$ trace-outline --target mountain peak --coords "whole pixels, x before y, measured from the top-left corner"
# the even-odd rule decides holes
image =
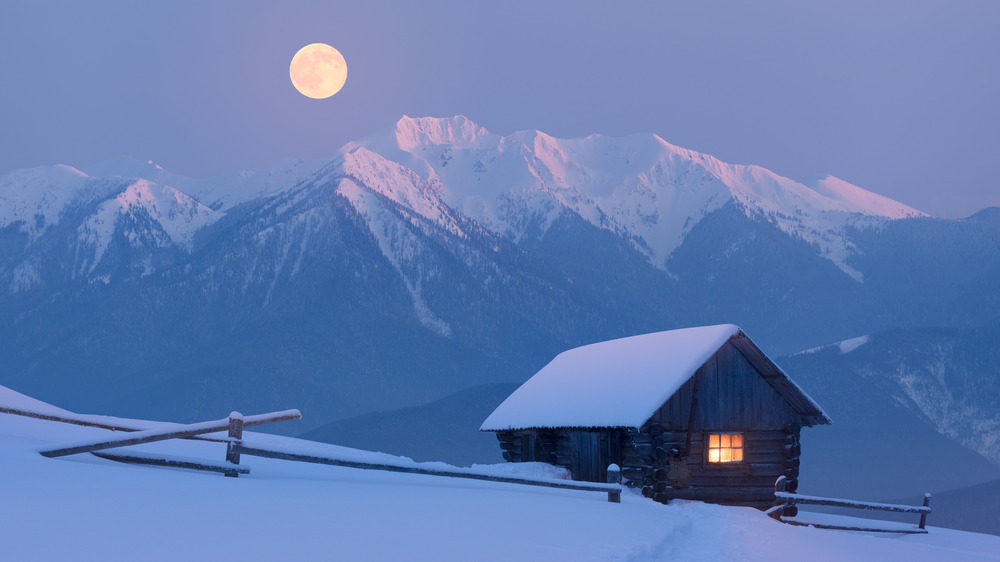
[[[497,137],[465,116],[459,115],[449,118],[441,118],[427,117],[413,118],[405,115],[396,122],[394,133],[399,149],[409,152],[418,147],[424,146],[447,145],[460,149],[479,148],[497,141]]]

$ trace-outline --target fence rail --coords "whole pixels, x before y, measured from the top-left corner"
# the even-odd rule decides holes
[[[90,453],[100,457],[121,462],[193,469],[220,472],[229,477],[249,473],[249,468],[240,464],[240,455],[247,455],[268,458],[369,470],[375,470],[477,480],[533,486],[606,493],[609,502],[619,503],[622,493],[620,468],[613,464],[608,467],[606,484],[548,479],[536,479],[454,470],[353,461],[334,457],[283,451],[248,445],[243,442],[243,428],[269,423],[301,418],[300,412],[295,409],[252,416],[245,416],[233,411],[227,419],[138,431],[111,439],[67,445],[39,450],[41,455],[52,458],[81,453]],[[228,436],[212,439],[227,443],[225,463],[130,452],[102,452],[110,449],[178,438],[187,438],[228,430]],[[117,427],[107,429],[122,429]]]
[[[572,481],[550,480],[540,480],[469,472],[387,464],[352,461],[330,457],[267,449],[247,445],[237,442],[233,448],[238,454],[293,461],[363,469],[468,479],[575,490],[601,492],[608,493],[608,502],[619,503],[621,491],[620,480],[620,471],[616,464],[608,467],[608,483],[585,483]]]
[[[151,427],[143,427],[141,420],[122,419],[106,416],[66,413],[70,415],[49,414],[9,407],[0,406],[0,413],[6,413],[26,417],[88,427],[94,427],[113,431],[136,432],[149,430]],[[198,435],[182,438],[185,439],[218,442],[226,442],[228,439]],[[159,422],[150,422],[151,426]]]
[[[44,456],[52,458],[74,454],[147,443],[177,438],[181,438],[226,430],[230,428],[231,420],[235,415],[243,419],[242,426],[250,426],[300,418],[302,414],[297,410],[286,410],[280,412],[244,417],[235,412],[229,417],[220,420],[134,432],[127,435],[108,440],[59,447],[38,451]]]
[[[198,459],[181,458],[164,455],[151,455],[133,452],[113,452],[102,451],[90,453],[96,456],[117,462],[188,469],[221,473],[225,475],[249,474],[251,468],[241,465],[237,465],[227,462],[215,462]]]
[[[916,533],[926,533],[926,520],[931,511],[929,505],[931,494],[925,493],[922,506],[915,506],[821,497],[815,496],[801,495],[784,491],[787,480],[785,476],[780,476],[775,483],[775,506],[764,513],[780,521],[795,525],[808,525],[818,528],[875,532]],[[785,509],[798,505],[814,505],[904,513],[920,513],[919,523],[916,528],[884,528],[839,525],[782,519],[782,514]]]

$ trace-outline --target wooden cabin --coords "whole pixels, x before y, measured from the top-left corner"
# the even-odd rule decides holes
[[[621,466],[623,483],[662,503],[674,497],[765,509],[773,504],[775,479],[784,474],[791,492],[798,484],[801,427],[832,423],[824,411],[735,325],[718,325],[660,332],[597,343],[563,352],[510,395],[483,423],[480,430],[496,432],[505,459],[511,462],[540,461],[569,468],[575,480],[603,482],[610,464]]]

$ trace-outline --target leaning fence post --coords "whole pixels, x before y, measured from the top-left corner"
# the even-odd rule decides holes
[[[925,529],[925,526],[928,513],[927,511],[921,513],[919,524],[919,529]],[[929,507],[929,502],[931,498],[931,493],[924,493],[923,507]]]
[[[607,483],[621,485],[621,470],[617,464],[610,464],[607,469]],[[620,488],[616,491],[608,491],[608,501],[612,503],[620,503],[621,499],[621,491]]]
[[[240,464],[240,455],[236,448],[237,440],[242,440],[243,426],[243,417],[241,413],[234,411],[229,416],[228,436],[230,440],[227,444],[226,461],[236,465]],[[238,472],[234,471],[226,472],[224,476],[231,477],[238,477]]]

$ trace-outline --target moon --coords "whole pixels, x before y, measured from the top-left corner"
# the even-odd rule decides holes
[[[347,67],[345,59],[339,51],[331,46],[323,43],[314,43],[301,48],[294,56],[290,64],[289,72],[292,84],[301,94],[314,99],[326,99],[337,93],[344,86],[347,76]]]

